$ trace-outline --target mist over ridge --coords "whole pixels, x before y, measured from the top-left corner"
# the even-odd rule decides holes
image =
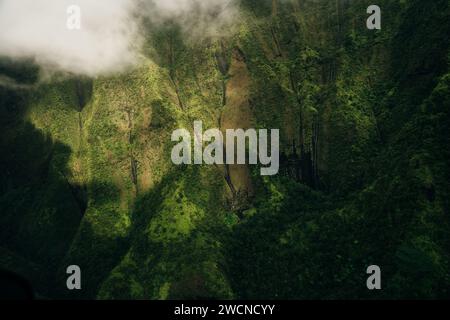
[[[0,4],[0,56],[15,59],[32,59],[45,70],[95,77],[96,76],[122,72],[138,64],[143,39],[147,31],[142,26],[141,22],[145,17],[156,26],[169,20],[179,25],[183,31],[193,37],[211,36],[218,33],[223,25],[231,23],[235,11],[234,0],[217,0],[209,1],[187,0],[145,0],[141,1],[125,0],[110,1],[106,0],[63,0],[59,1],[49,0],[2,0]],[[72,4],[81,8],[81,30],[70,30],[67,26],[67,20],[70,15],[67,10]]]

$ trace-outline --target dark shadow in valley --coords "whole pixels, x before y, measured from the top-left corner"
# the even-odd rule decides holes
[[[0,246],[1,251],[0,266],[19,273],[30,281],[39,296],[51,296],[53,288],[49,284],[54,282],[54,277],[59,264],[67,252],[78,229],[87,206],[87,201],[82,187],[70,181],[67,164],[72,153],[71,148],[38,129],[26,119],[30,100],[35,91],[33,87],[37,84],[39,77],[39,69],[30,62],[17,62],[6,59],[0,59],[0,77],[12,79],[7,85],[0,83],[0,125],[2,132],[0,143]]]

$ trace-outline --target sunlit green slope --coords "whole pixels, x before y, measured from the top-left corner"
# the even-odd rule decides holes
[[[40,296],[54,298],[142,299],[207,298],[304,298],[441,298],[450,296],[449,136],[450,76],[448,68],[449,1],[379,1],[383,11],[383,29],[370,32],[365,26],[367,1],[279,1],[243,0],[235,28],[214,39],[192,38],[172,23],[148,28],[145,48],[140,65],[125,74],[95,78],[63,77],[38,83],[35,68],[2,62],[0,72],[16,79],[23,87],[0,87],[0,226],[0,266],[17,271],[32,280]],[[281,168],[277,177],[262,177],[254,166],[174,166],[170,160],[172,131],[181,127],[191,130],[194,120],[202,120],[205,128],[279,128],[281,143]],[[74,264],[81,266],[84,289],[75,293],[65,290],[66,266]],[[383,267],[383,291],[373,293],[366,289],[366,267],[374,264]]]

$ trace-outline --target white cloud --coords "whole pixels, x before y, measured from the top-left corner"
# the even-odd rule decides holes
[[[236,4],[237,0],[148,0],[144,1],[147,5],[146,13],[155,22],[163,21],[167,19],[171,19],[179,23],[188,35],[195,38],[224,35],[228,33],[228,29],[232,26],[237,14],[237,8]]]
[[[39,65],[49,69],[93,76],[123,71],[137,62],[142,32],[139,28],[139,20],[136,15],[145,16],[157,23],[169,19],[175,20],[187,30],[210,35],[211,31],[218,31],[222,22],[230,18],[231,0],[92,0],[0,0],[0,55],[12,58],[34,58]],[[81,30],[71,30],[67,29],[67,8],[71,5],[78,5],[81,9]],[[135,10],[138,3],[145,5]]]
[[[94,75],[104,73],[120,71],[134,63],[136,58],[135,51],[131,46],[133,39],[137,39],[136,25],[131,18],[131,0],[18,0],[0,0],[0,55],[19,58],[30,57],[35,58],[37,63],[64,71],[80,74]],[[72,4],[80,5],[82,11],[81,30],[69,30],[66,25],[68,17],[66,10]]]

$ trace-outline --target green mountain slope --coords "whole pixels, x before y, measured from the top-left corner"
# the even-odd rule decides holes
[[[449,136],[450,78],[448,67],[449,1],[378,1],[383,10],[383,30],[370,32],[365,25],[367,1],[290,1],[242,0],[239,7],[240,15],[234,30],[217,39],[193,39],[174,23],[148,27],[145,49],[141,64],[126,74],[90,79],[72,77],[38,83],[36,67],[1,60],[0,73],[16,80],[19,86],[0,86],[0,245],[0,267],[17,271],[31,280],[40,296],[54,298],[145,299],[243,298],[247,299],[446,298],[450,296]],[[254,166],[174,166],[171,161],[171,133],[178,128],[192,129],[194,120],[202,120],[205,128],[280,128],[281,164],[279,176],[262,178]],[[73,264],[81,266],[84,290],[72,292],[65,289],[66,267]],[[383,290],[376,293],[366,290],[367,267],[374,264],[383,268]]]

